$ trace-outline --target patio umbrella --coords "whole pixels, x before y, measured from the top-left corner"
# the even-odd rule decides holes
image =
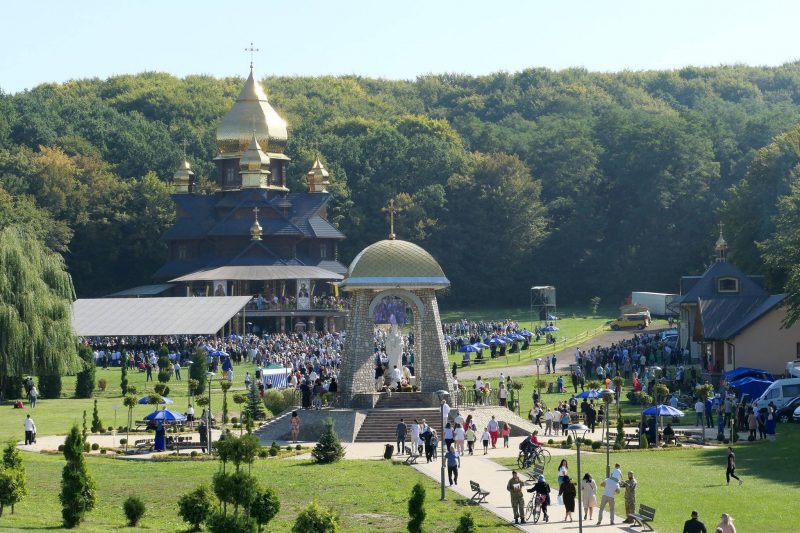
[[[181,421],[186,421],[186,416],[181,413],[176,412],[171,410],[158,410],[151,413],[144,417],[145,420],[151,421],[161,420],[170,422]]]
[[[489,344],[506,344],[506,341],[501,338],[497,337],[493,337],[489,342]]]
[[[523,337],[525,337],[529,338],[534,336],[534,334],[529,331],[525,330],[520,333]]]
[[[458,351],[463,353],[470,352],[475,352],[480,351],[475,346],[467,344],[467,345],[462,346]]]
[[[549,325],[542,328],[541,327],[541,331],[546,332],[552,332],[559,331],[559,328],[555,326],[551,325]]]
[[[150,396],[144,396],[138,400],[138,403],[143,405],[150,404]],[[163,396],[161,398],[161,402],[159,403],[168,404],[173,404],[174,402],[170,398]]]
[[[512,338],[519,341],[524,341],[526,337],[520,334],[514,334],[510,336],[512,337]]]
[[[583,391],[575,396],[577,398],[581,398],[594,399],[599,398],[603,395],[600,391],[594,390],[585,390],[587,391]]]
[[[490,346],[482,342],[478,342],[474,344],[473,345],[473,346],[479,349],[485,349],[490,347]]]
[[[660,404],[658,405],[652,406],[642,411],[642,414],[649,416],[665,416],[680,417],[685,416],[683,412],[677,409],[665,404]]]
[[[216,350],[211,352],[208,354],[212,357],[224,357],[228,355],[226,352]]]

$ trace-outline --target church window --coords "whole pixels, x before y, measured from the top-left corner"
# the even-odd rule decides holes
[[[188,248],[186,244],[179,244],[177,248],[177,259],[181,260],[185,260],[187,257],[187,252]]]
[[[732,277],[722,277],[717,280],[717,292],[722,293],[739,293],[739,282],[738,278]]]
[[[226,184],[231,184],[233,183],[235,178],[234,175],[234,169],[230,167],[226,169],[226,174],[225,178]]]
[[[327,258],[327,244],[323,242],[320,246],[320,258],[323,259]]]

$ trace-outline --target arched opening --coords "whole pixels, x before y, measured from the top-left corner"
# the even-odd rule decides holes
[[[421,367],[421,319],[424,309],[421,301],[412,292],[396,289],[379,292],[373,297],[369,307],[369,315],[372,321],[376,356],[376,365],[381,364],[383,371],[383,382],[376,376],[376,390],[391,390],[401,392],[410,392],[421,390],[423,377],[419,371]]]

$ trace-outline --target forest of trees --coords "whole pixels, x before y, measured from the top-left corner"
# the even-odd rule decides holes
[[[340,247],[340,260],[346,265],[360,249],[389,233],[382,209],[391,197],[403,209],[397,220],[397,237],[417,242],[435,255],[453,284],[446,299],[452,304],[525,304],[531,284],[556,284],[560,302],[586,306],[594,295],[613,305],[632,290],[676,292],[680,275],[701,273],[710,261],[719,221],[723,221],[732,261],[750,273],[765,273],[772,291],[800,285],[800,234],[800,62],[773,68],[738,66],[642,72],[592,73],[582,69],[559,70],[535,69],[477,77],[453,74],[422,76],[413,81],[387,81],[355,77],[267,78],[262,81],[272,104],[289,123],[290,188],[298,191],[318,150],[332,175],[331,219],[348,237]],[[20,94],[0,94],[0,227],[21,224],[65,258],[79,296],[97,296],[146,282],[165,257],[165,247],[157,239],[173,218],[169,182],[187,142],[188,157],[207,190],[214,171],[215,128],[240,91],[243,79],[145,73],[42,85]]]

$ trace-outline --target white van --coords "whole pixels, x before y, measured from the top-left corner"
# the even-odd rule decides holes
[[[785,379],[779,379],[772,383],[756,401],[757,409],[765,408],[771,403],[775,405],[778,410],[794,398],[800,396],[800,378],[789,378]]]

